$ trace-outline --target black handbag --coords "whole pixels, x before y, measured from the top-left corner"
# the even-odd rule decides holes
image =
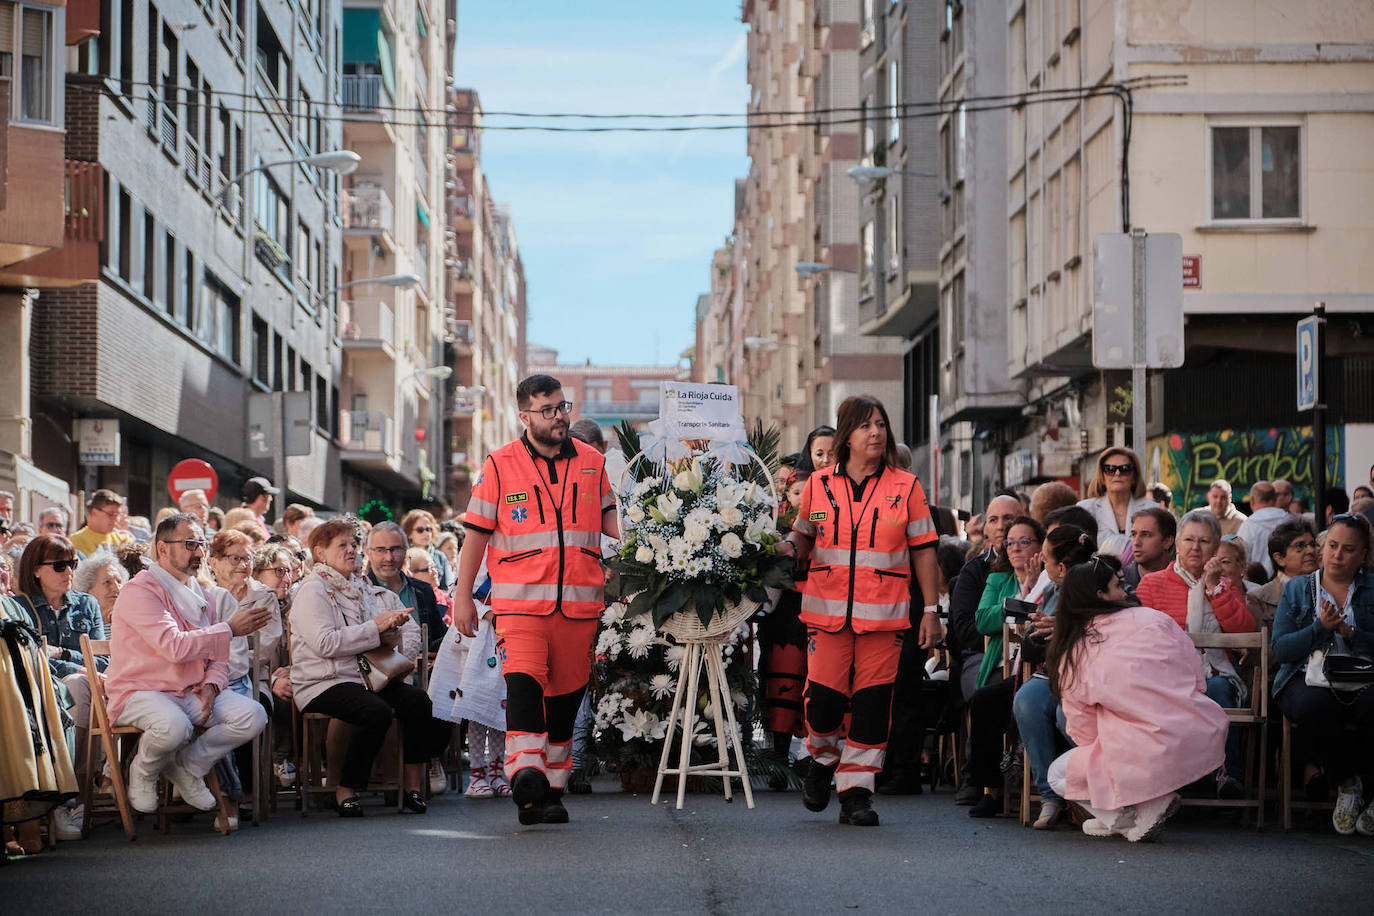
[[[1323,672],[1333,689],[1360,689],[1374,684],[1374,660],[1355,655],[1339,654],[1328,651],[1323,659]]]

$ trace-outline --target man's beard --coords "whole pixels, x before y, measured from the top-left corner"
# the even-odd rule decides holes
[[[531,439],[541,445],[552,447],[562,446],[567,437],[569,427],[565,424],[555,424],[548,432],[539,432],[531,428],[529,432]]]

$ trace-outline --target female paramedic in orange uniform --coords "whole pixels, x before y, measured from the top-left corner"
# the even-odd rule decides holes
[[[803,784],[803,801],[808,809],[821,812],[829,804],[832,776],[841,801],[840,824],[875,827],[880,820],[870,805],[877,772],[882,770],[889,730],[893,687],[902,643],[911,624],[910,603],[918,593],[925,605],[917,636],[923,649],[934,647],[943,636],[938,618],[936,546],[938,538],[922,486],[914,475],[895,467],[896,447],[884,406],[872,396],[847,397],[838,410],[836,464],[811,475],[801,498],[797,519],[786,541],[800,561],[810,555],[810,575],[799,587],[802,594],[801,617],[808,634],[808,678],[804,697],[809,749],[814,762]],[[852,713],[847,735],[843,731],[846,712]],[[912,589],[913,569],[920,589]]]

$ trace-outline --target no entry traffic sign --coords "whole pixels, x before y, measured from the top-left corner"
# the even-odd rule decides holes
[[[205,491],[207,499],[212,501],[217,494],[219,483],[218,475],[210,464],[200,459],[185,459],[174,466],[168,477],[168,488],[173,501],[178,501],[184,492],[194,489],[201,489]]]

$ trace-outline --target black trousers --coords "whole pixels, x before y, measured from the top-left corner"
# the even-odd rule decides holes
[[[970,780],[972,784],[984,788],[1000,788],[1005,780],[1000,767],[1003,755],[1003,738],[1008,730],[1013,709],[1014,685],[1011,680],[1003,680],[976,690],[968,699],[970,718]]]
[[[923,707],[923,686],[926,680],[925,665],[928,652],[920,647],[917,629],[913,628],[904,640],[899,657],[897,676],[894,683],[890,731],[884,769],[885,778],[907,771],[919,778],[925,731],[925,711]]]
[[[431,700],[425,691],[398,681],[375,693],[360,684],[350,682],[337,684],[327,689],[308,704],[304,712],[324,714],[342,720],[353,727],[340,775],[340,785],[359,791],[366,788],[373,762],[385,739],[394,712],[403,725],[403,758],[406,765],[427,763],[434,742]]]
[[[1353,776],[1369,772],[1374,762],[1374,688],[1368,688],[1354,694],[1338,695],[1329,688],[1309,686],[1300,672],[1283,688],[1278,697],[1279,706],[1284,715],[1304,732],[1318,762],[1323,765],[1332,781],[1339,783]]]

